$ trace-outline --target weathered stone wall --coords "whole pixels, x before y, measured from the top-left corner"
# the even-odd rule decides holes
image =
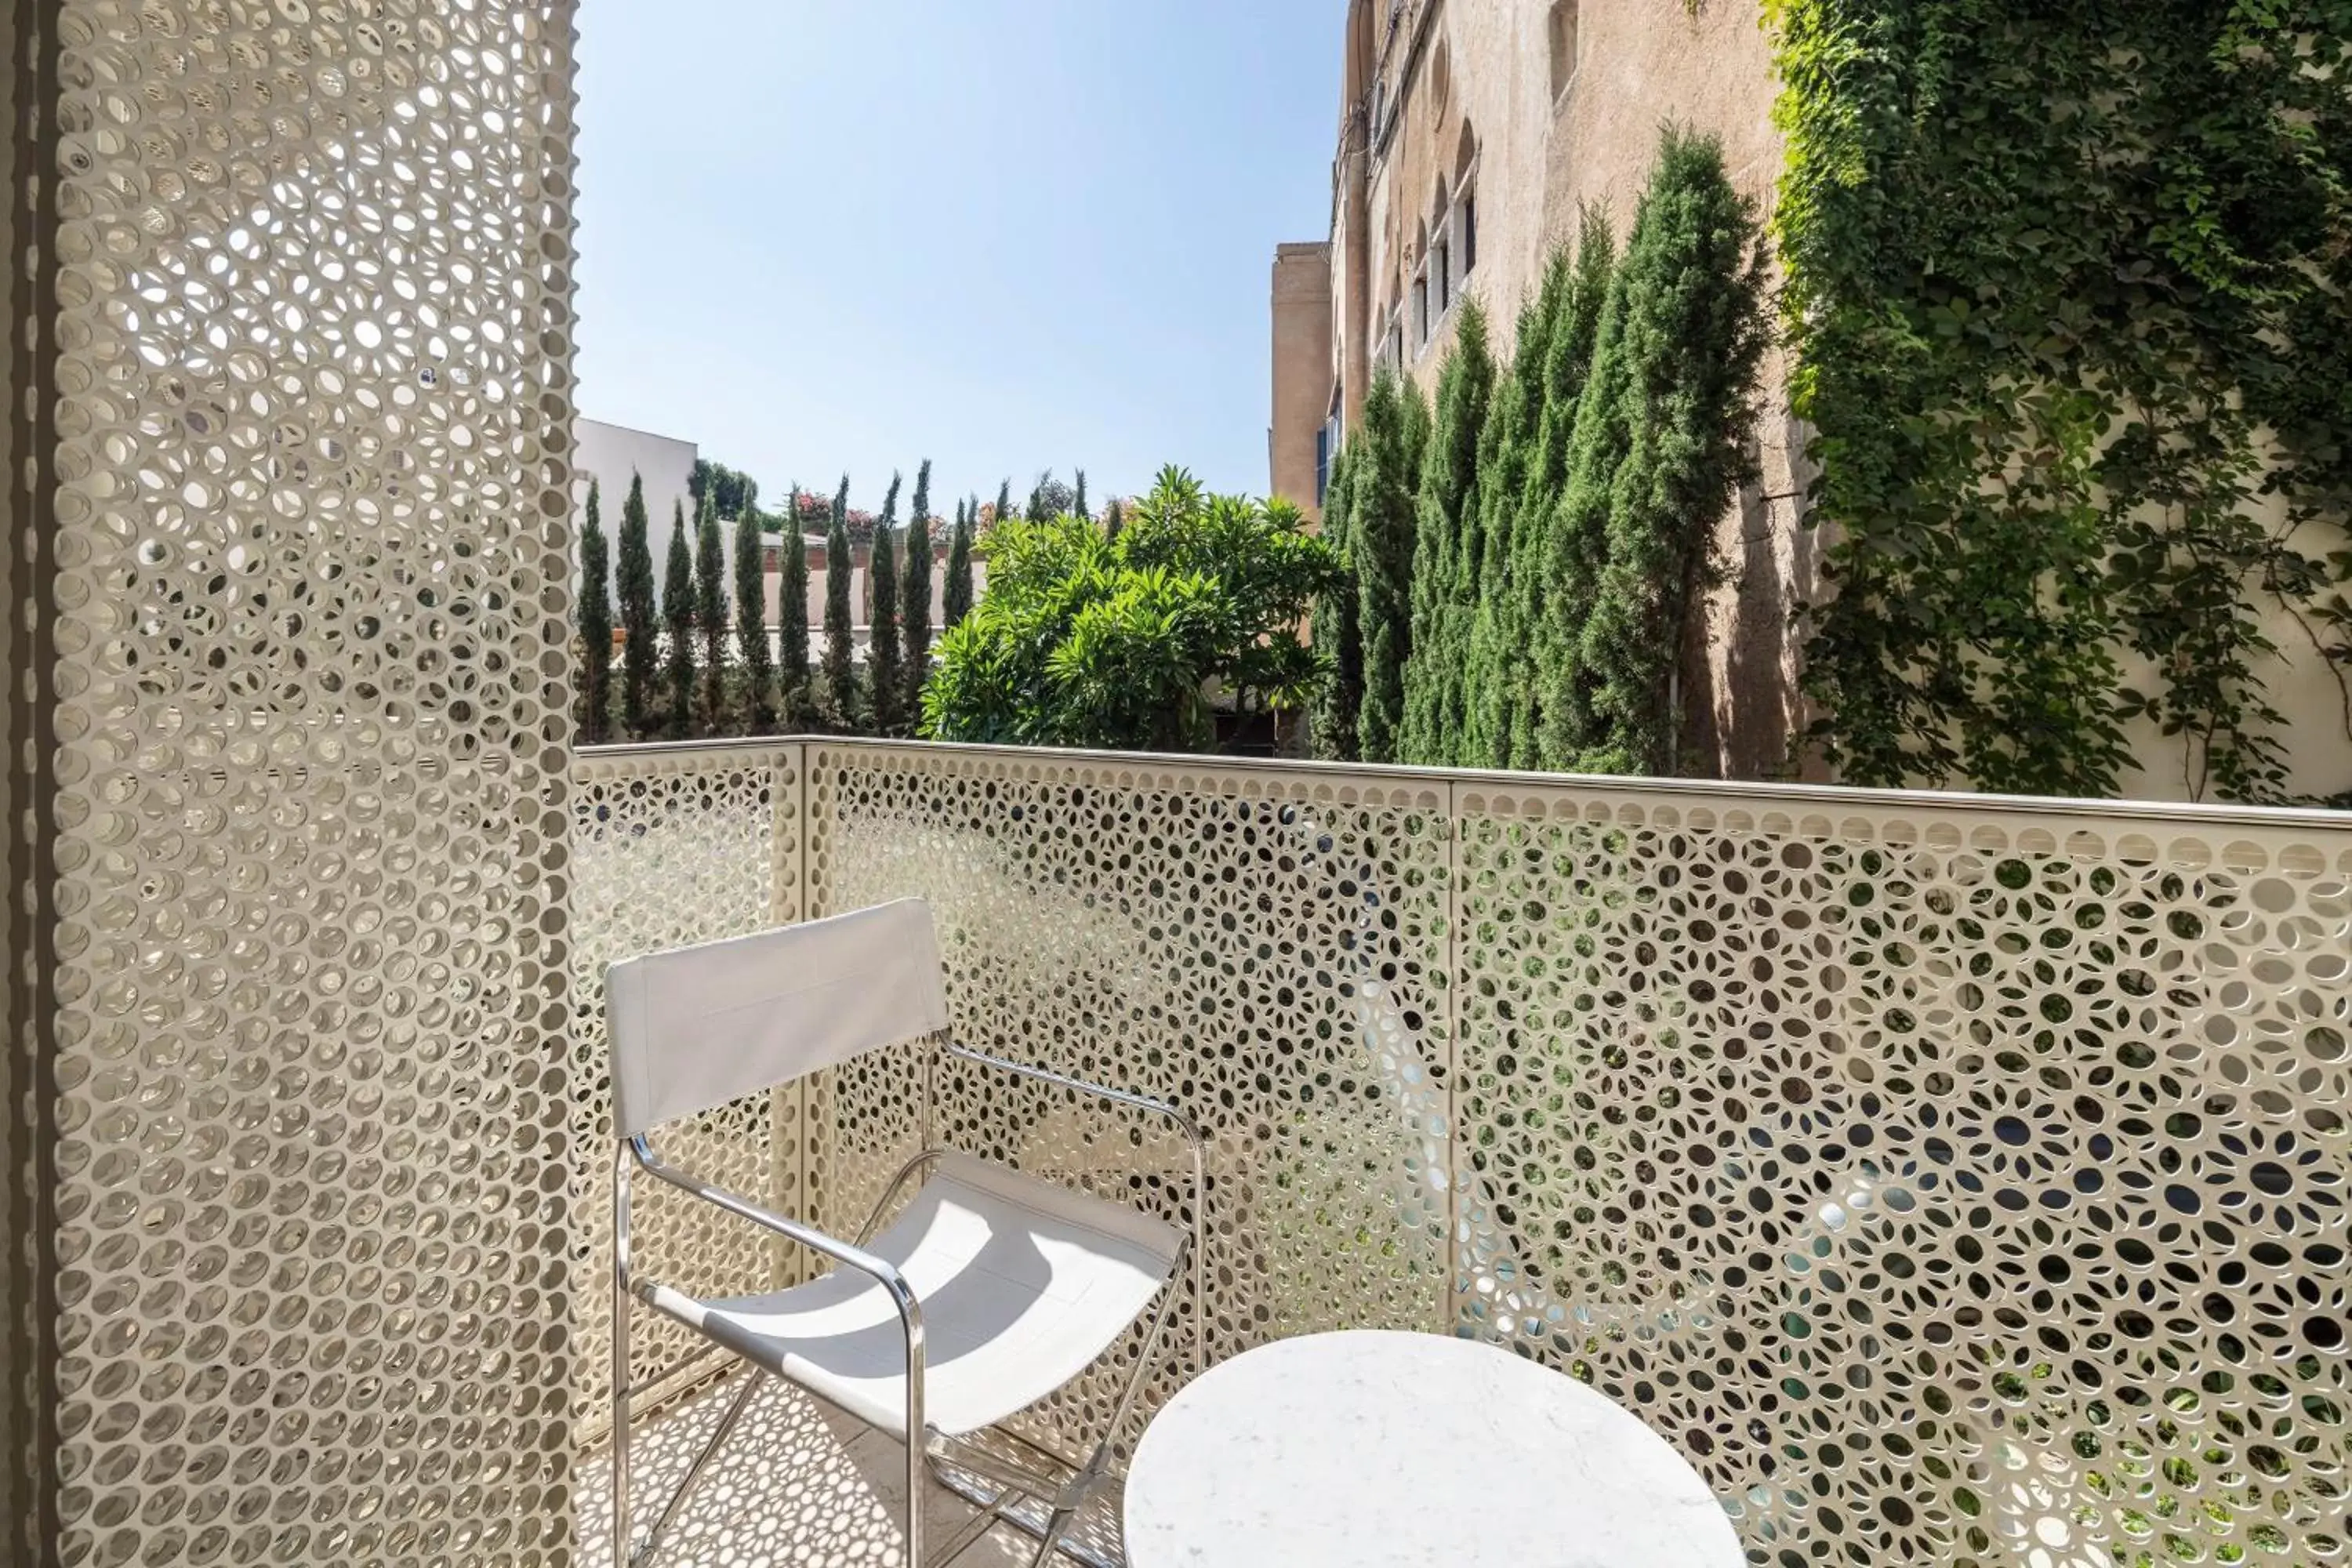
[[[1339,44],[1350,51],[1348,79],[1362,87],[1341,109],[1328,273],[1347,283],[1335,299],[1333,358],[1344,416],[1351,425],[1392,328],[1399,333],[1393,361],[1431,395],[1458,322],[1460,296],[1475,295],[1487,307],[1498,353],[1513,352],[1517,314],[1587,203],[1608,211],[1621,236],[1629,227],[1665,122],[1717,135],[1734,179],[1768,216],[1783,151],[1770,115],[1777,87],[1756,0],[1709,0],[1694,12],[1665,0],[1356,0]],[[1785,364],[1777,353],[1769,364],[1755,437],[1761,478],[1718,522],[1717,553],[1725,579],[1693,626],[1682,680],[1691,770],[1751,779],[1781,772],[1798,721],[1792,606],[1813,591],[1818,543],[1797,525],[1802,437],[1787,413]],[[1447,243],[1454,286],[1424,338],[1413,300],[1414,280],[1439,243]],[[1465,197],[1475,214],[1475,265],[1465,268]]]

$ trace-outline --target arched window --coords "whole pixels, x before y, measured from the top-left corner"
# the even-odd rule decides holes
[[[1442,178],[1435,195],[1428,232],[1432,237],[1428,271],[1435,299],[1435,313],[1440,319],[1451,306],[1455,278],[1453,268],[1453,248],[1448,191]]]
[[[1477,265],[1476,139],[1472,126],[1465,121],[1461,132],[1455,161],[1454,210],[1454,246],[1459,278],[1466,281]]]
[[[1549,17],[1549,37],[1551,92],[1556,99],[1565,90],[1575,73],[1578,62],[1579,0],[1554,0]]]
[[[1424,223],[1420,227],[1416,239],[1415,251],[1417,265],[1412,289],[1412,314],[1411,330],[1416,350],[1426,343],[1435,322],[1435,316],[1432,310],[1429,267],[1429,226]]]

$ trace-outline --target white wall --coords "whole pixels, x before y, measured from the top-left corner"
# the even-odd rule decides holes
[[[609,543],[608,557],[616,563],[619,525],[633,476],[643,475],[657,596],[674,506],[686,508],[689,530],[693,525],[693,503],[688,487],[699,449],[695,443],[581,417],[575,421],[575,523],[583,519],[591,478],[600,486],[600,518]],[[576,575],[579,554],[575,544],[573,558]]]

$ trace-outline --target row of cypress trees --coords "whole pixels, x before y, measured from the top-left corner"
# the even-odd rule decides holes
[[[813,669],[807,614],[808,561],[801,527],[802,492],[793,489],[782,533],[779,619],[772,645],[765,619],[765,521],[754,504],[741,506],[733,521],[733,573],[730,585],[716,487],[704,487],[690,540],[682,502],[673,516],[661,594],[656,597],[643,477],[634,475],[619,528],[616,571],[603,525],[601,488],[592,479],[580,548],[583,580],[575,615],[581,638],[580,736],[583,743],[819,731],[892,736],[911,733],[930,666],[933,539],[928,459],[919,468],[910,518],[902,530],[895,520],[901,479],[895,474],[873,538],[868,574],[870,646],[862,669],[855,658],[847,476],[832,500],[827,530],[827,577],[822,657]],[[959,505],[950,539],[943,608],[947,628],[972,607],[973,542],[981,513],[976,500]],[[614,689],[614,631],[622,630],[618,692]]]
[[[1350,578],[1317,607],[1312,632],[1331,673],[1313,718],[1316,753],[1326,758],[1454,766],[1664,774],[1679,771],[1672,679],[1688,622],[1713,577],[1712,532],[1732,496],[1754,473],[1749,438],[1767,330],[1759,232],[1751,205],[1732,187],[1717,142],[1668,129],[1621,258],[1605,216],[1587,210],[1575,246],[1559,250],[1519,318],[1515,361],[1498,365],[1476,300],[1465,300],[1433,408],[1392,373],[1378,378],[1327,485],[1325,532],[1349,558]]]

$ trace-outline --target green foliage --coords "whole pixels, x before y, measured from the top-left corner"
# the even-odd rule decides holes
[[[641,475],[633,475],[620,529],[617,575],[620,617],[625,631],[624,661],[623,723],[626,735],[636,740],[649,737],[653,724],[654,689],[657,667],[656,611],[654,574],[649,542],[649,521]]]
[[[824,640],[818,710],[823,721],[838,733],[855,730],[859,711],[851,598],[854,556],[847,529],[848,477],[845,474],[832,506],[827,538],[827,574],[824,613]]]
[[[695,683],[695,662],[693,644],[695,575],[682,504],[675,505],[673,528],[668,543],[661,605],[665,626],[665,668],[667,701],[667,731],[671,739],[686,739],[691,731]]]
[[[783,732],[792,733],[812,722],[815,716],[812,700],[807,609],[808,571],[805,539],[801,528],[802,492],[794,486],[782,535],[779,595],[778,649],[779,720]]]
[[[733,541],[735,628],[739,661],[742,671],[742,723],[745,733],[762,734],[772,731],[776,724],[775,674],[765,615],[765,532],[757,509],[746,507],[736,521]]]
[[[695,623],[698,636],[701,683],[700,708],[705,732],[714,732],[728,728],[724,689],[727,634],[727,591],[724,549],[715,498],[707,491],[699,510],[695,545]],[[757,525],[755,510],[751,513],[755,535]]]
[[[1515,554],[1529,462],[1540,417],[1549,340],[1570,291],[1571,259],[1564,247],[1548,266],[1540,287],[1520,312],[1513,366],[1497,382],[1478,445],[1478,521],[1468,644],[1461,676],[1463,728],[1454,759],[1464,766],[1508,767],[1514,691],[1513,647],[1520,635]]]
[[[904,691],[899,700],[899,710],[909,723],[920,714],[921,693],[929,674],[932,643],[930,607],[934,546],[929,509],[930,459],[920,464],[908,530],[905,569],[899,584],[905,658]]]
[[[991,532],[989,591],[975,610],[942,639],[939,666],[925,693],[927,733],[944,740],[1197,752],[1214,744],[1207,685],[1221,681],[1245,708],[1255,697],[1276,708],[1296,708],[1311,695],[1318,670],[1313,654],[1297,639],[1297,623],[1339,570],[1333,551],[1307,531],[1294,506],[1206,494],[1190,474],[1170,468],[1115,540],[1067,511],[1040,521],[1002,521]]]
[[[1750,447],[1756,390],[1766,338],[1760,238],[1751,205],[1731,186],[1717,142],[1668,130],[1615,277],[1622,300],[1612,347],[1619,366],[1608,378],[1626,400],[1621,425],[1631,439],[1609,494],[1604,550],[1577,650],[1579,689],[1589,693],[1588,730],[1576,771],[1668,775],[1679,771],[1672,683],[1691,613],[1712,581],[1714,529],[1741,486],[1755,477]]]
[[[1350,540],[1351,482],[1348,452],[1344,449],[1333,462],[1326,486],[1321,536],[1340,558],[1340,572],[1314,605],[1311,622],[1312,646],[1327,674],[1311,713],[1313,754],[1320,760],[1350,761],[1357,759],[1359,722],[1363,693],[1363,654],[1359,609],[1360,595]],[[1108,528],[1108,537],[1117,537],[1117,528]],[[1117,502],[1113,502],[1113,521],[1117,521]]]
[[[749,475],[707,459],[698,458],[689,475],[688,489],[698,514],[706,500],[714,504],[721,520],[739,520],[745,510],[757,510],[758,484]]]
[[[991,518],[992,524],[1010,521],[1013,515],[1011,510],[1012,497],[1009,479],[1002,483],[994,510]]]
[[[2295,641],[2352,672],[2352,13],[2338,0],[2139,0],[2128,6],[2051,5],[2036,0],[1773,0],[1789,157],[1776,223],[1801,359],[1792,401],[1816,431],[1811,521],[1828,525],[1831,600],[1814,613],[1805,658],[1821,752],[1856,784],[1969,781],[1992,790],[2114,795],[2133,762],[2126,725],[2145,720],[2179,742],[2189,792],[2269,800],[2287,790],[2287,738],[2263,683],[2266,612],[2299,620]]]
[[[873,732],[887,737],[904,732],[906,681],[899,629],[899,604],[896,515],[902,481],[901,476],[894,473],[872,541],[867,580],[870,596],[867,692]]]
[[[979,505],[976,496],[960,507],[946,564],[946,577],[942,607],[945,630],[952,630],[968,616],[972,606],[974,590],[973,536]]]
[[[595,745],[608,739],[611,700],[613,610],[607,540],[601,521],[601,500],[598,483],[592,477],[581,541],[582,587],[575,621],[583,642],[580,742]]]
[[[1116,497],[1106,506],[1103,522],[1106,537],[1116,538],[1125,525],[1124,509],[1120,500]]]
[[[1747,478],[1755,384],[1765,340],[1759,235],[1748,205],[1729,184],[1717,142],[1668,128],[1600,317],[1569,447],[1565,488],[1551,518],[1538,640],[1536,752],[1542,767],[1565,771],[1666,774],[1677,771],[1672,680],[1696,595],[1710,579],[1712,531],[1739,483]]]
[[[1465,731],[1465,676],[1475,600],[1482,587],[1477,578],[1478,458],[1496,374],[1483,310],[1474,297],[1461,305],[1454,348],[1441,373],[1433,426],[1422,465],[1412,584],[1411,650],[1404,675],[1405,710],[1398,743],[1400,762],[1445,766],[1459,762]]]
[[[1405,668],[1412,651],[1414,554],[1422,458],[1429,436],[1429,413],[1415,387],[1383,370],[1368,392],[1360,429],[1350,447],[1349,549],[1359,584],[1359,615],[1363,650],[1363,692],[1359,718],[1358,755],[1368,763],[1398,761],[1398,735],[1405,714]]]
[[[1570,276],[1543,336],[1544,351],[1520,498],[1512,522],[1506,626],[1497,635],[1506,648],[1502,699],[1508,709],[1503,725],[1507,767],[1525,770],[1541,766],[1542,687],[1539,658],[1554,588],[1551,577],[1552,526],[1566,489],[1572,434],[1614,273],[1614,236],[1604,212],[1589,206],[1582,214]]]

